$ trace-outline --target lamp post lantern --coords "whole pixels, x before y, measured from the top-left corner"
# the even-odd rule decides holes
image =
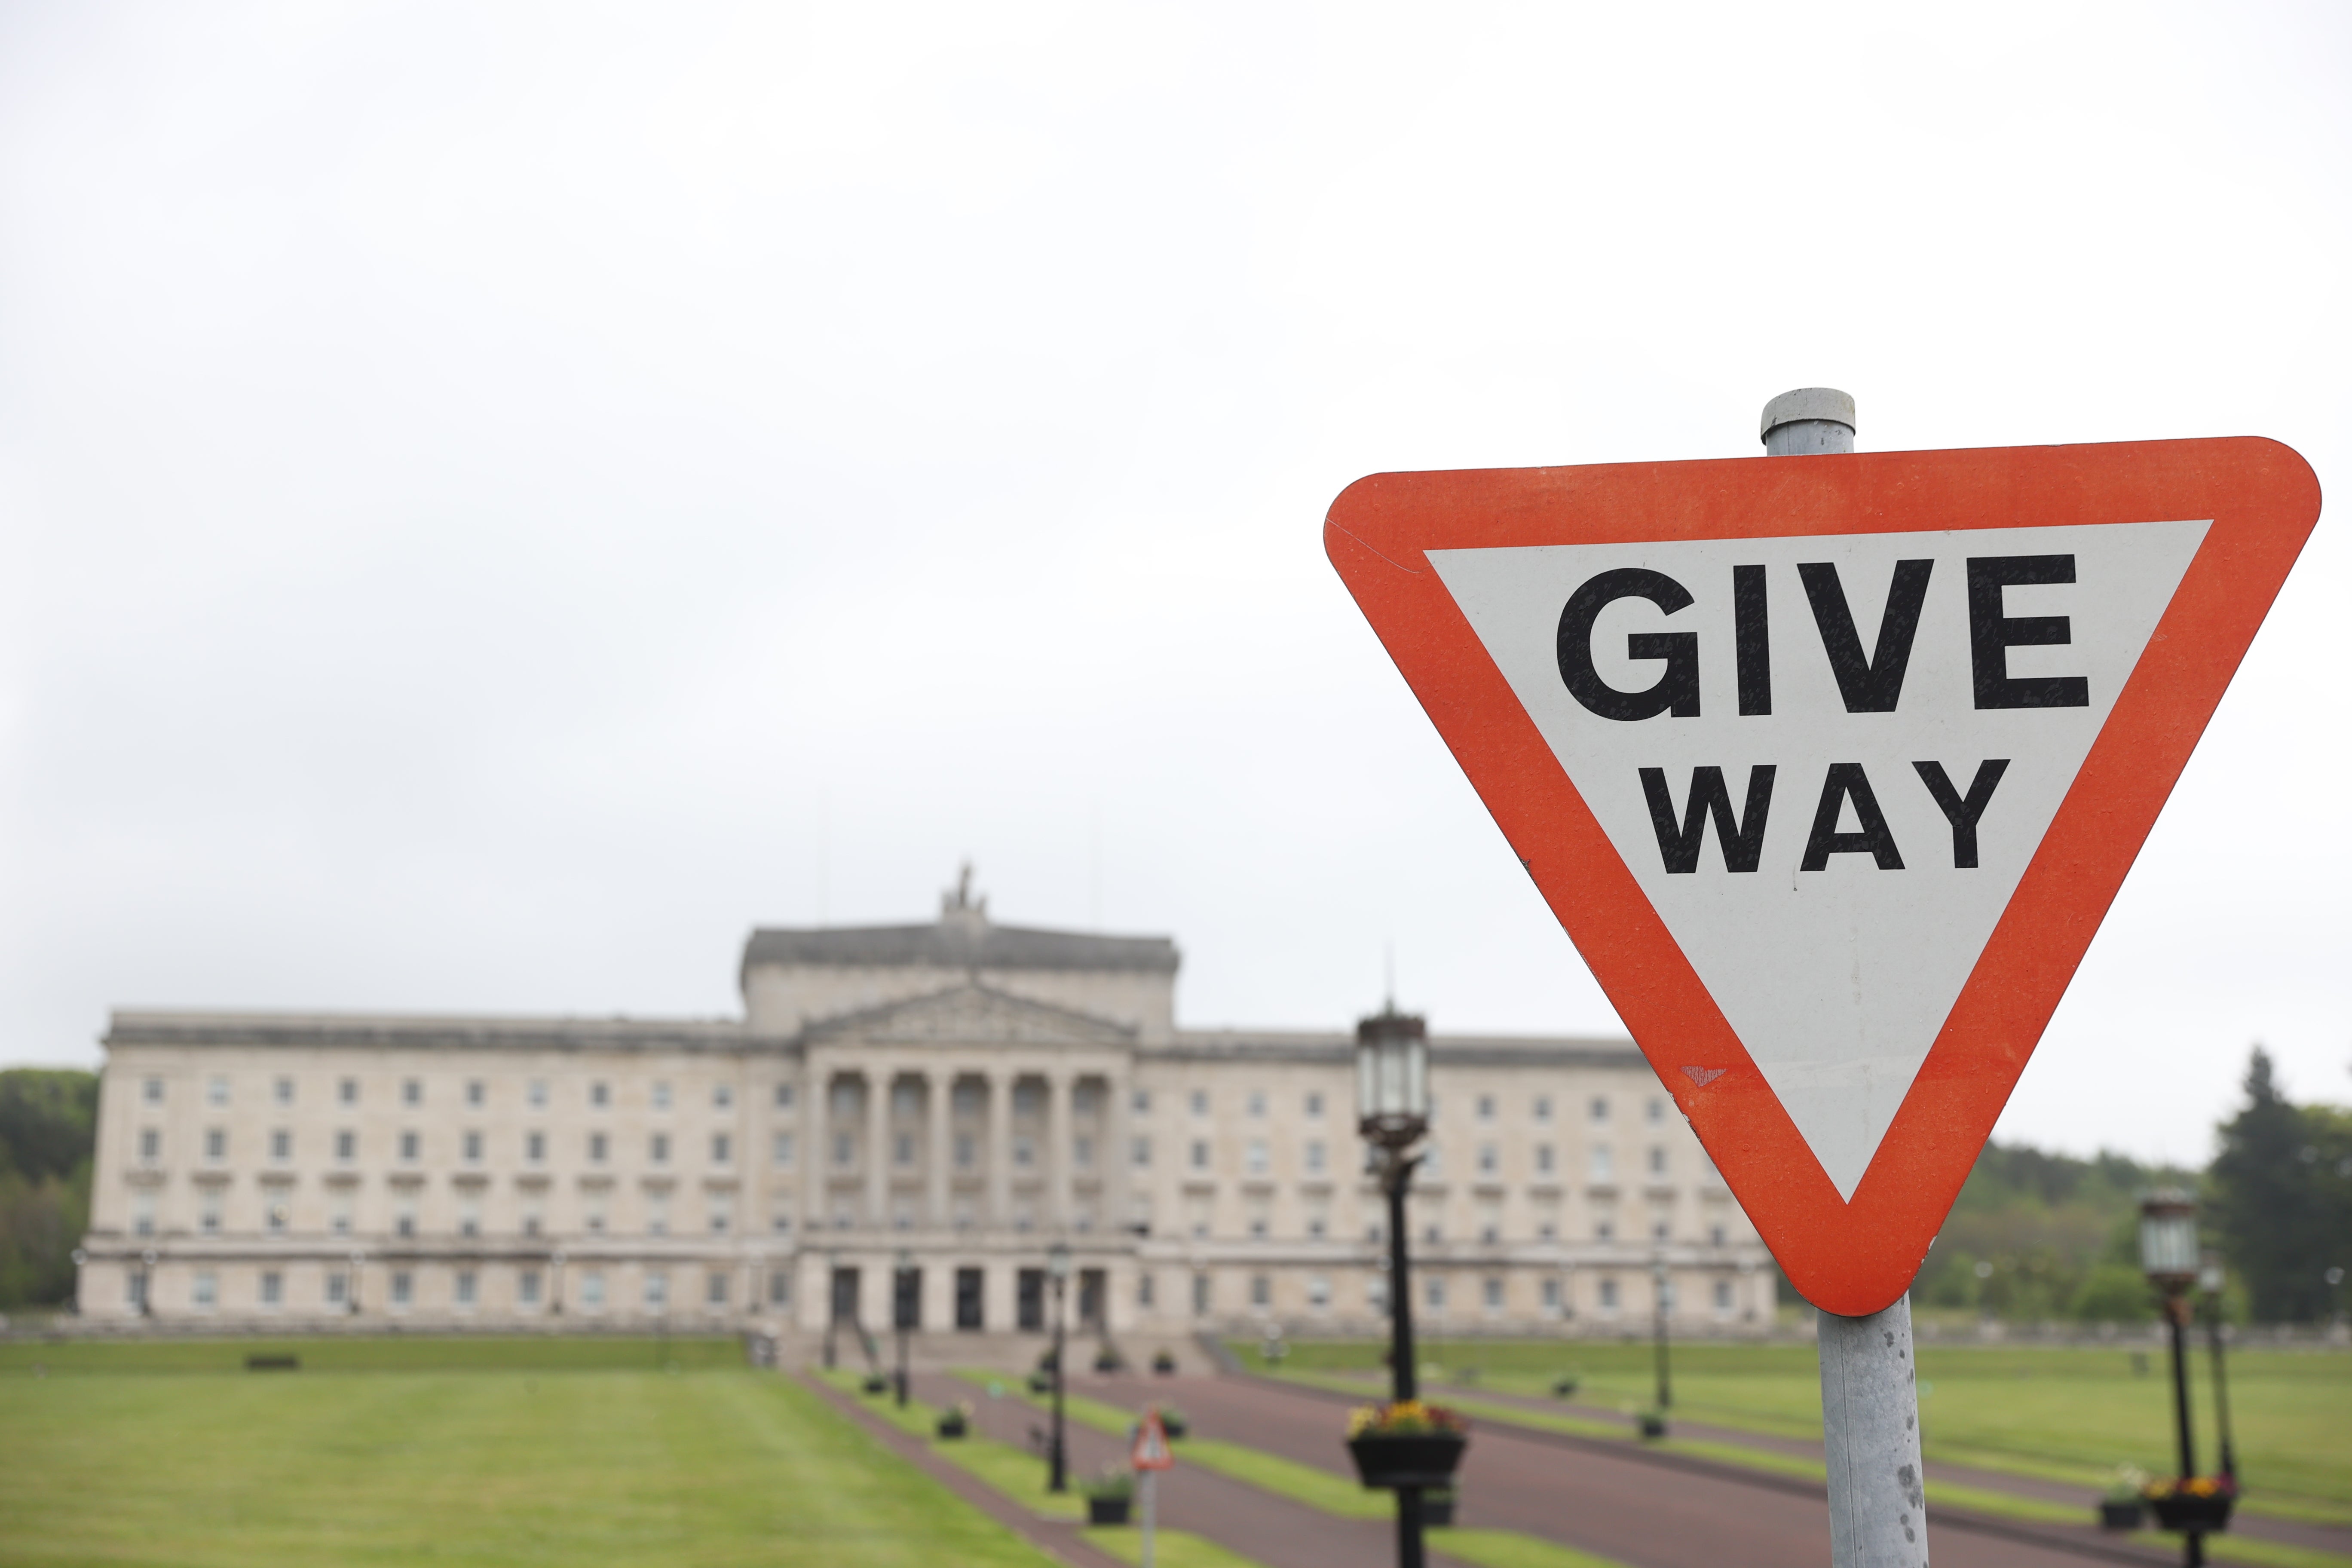
[[[2214,1385],[2221,1474],[2233,1482],[2236,1475],[2226,1392],[2222,1321],[2222,1295],[2226,1282],[2225,1269],[2217,1252],[2204,1252],[2197,1283],[2207,1302],[2210,1354]]]
[[[1392,1400],[1401,1403],[1417,1397],[1417,1373],[1411,1310],[1407,1199],[1412,1174],[1421,1157],[1411,1150],[1427,1132],[1429,1113],[1427,1029],[1423,1016],[1398,1014],[1391,1000],[1381,1013],[1360,1021],[1357,1039],[1358,1112],[1360,1133],[1378,1151],[1378,1173],[1387,1199]],[[1424,1568],[1423,1489],[1402,1485],[1396,1489],[1399,1568]]]
[[[2198,1281],[2200,1267],[2194,1204],[2185,1192],[2167,1188],[2149,1194],[2140,1204],[2139,1238],[2143,1272],[2159,1294],[2169,1328],[2180,1485],[2196,1476],[2186,1357],[2186,1332],[2192,1308],[2189,1294]],[[2193,1530],[2184,1532],[2184,1563],[2194,1568],[2205,1563],[2201,1532]]]
[[[911,1250],[902,1247],[897,1251],[894,1262],[893,1321],[897,1334],[896,1404],[903,1409],[908,1400],[909,1369],[908,1362],[909,1336],[919,1307],[912,1289],[914,1263]]]
[[[1052,1361],[1052,1424],[1050,1438],[1048,1491],[1055,1493],[1066,1492],[1066,1434],[1065,1430],[1066,1291],[1071,1266],[1070,1251],[1066,1242],[1055,1241],[1047,1251],[1047,1273],[1052,1287],[1054,1317]]]

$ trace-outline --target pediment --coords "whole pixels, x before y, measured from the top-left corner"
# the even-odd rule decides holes
[[[986,985],[968,984],[930,994],[878,1005],[810,1025],[803,1034],[808,1042],[926,1045],[1131,1046],[1137,1037],[1134,1028],[1070,1008],[1022,997]]]

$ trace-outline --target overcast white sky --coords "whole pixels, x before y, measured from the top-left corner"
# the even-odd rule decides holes
[[[1391,941],[1402,999],[1448,1029],[1614,1030],[1614,1017],[1320,554],[1325,506],[1368,470],[1747,455],[1764,399],[1802,384],[1852,390],[1868,450],[2262,433],[2293,444],[2330,484],[2352,458],[2352,12],[2340,5],[1618,6],[1123,5],[33,5],[0,19],[0,1062],[90,1063],[111,1005],[730,1015],[740,943],[753,924],[925,920],[968,854],[1000,920],[1174,934],[1186,1022],[1339,1026],[1378,1001]],[[2352,704],[2343,529],[2325,518],[2013,1100],[2001,1136],[2200,1159],[2259,1038],[2301,1097],[2352,1098]]]

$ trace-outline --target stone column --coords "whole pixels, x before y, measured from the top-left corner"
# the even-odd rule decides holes
[[[866,1226],[876,1230],[888,1227],[889,1123],[890,1072],[886,1067],[869,1067],[866,1079],[867,1093],[866,1168]]]
[[[1076,1084],[1067,1071],[1051,1075],[1047,1080],[1047,1126],[1045,1141],[1049,1153],[1046,1166],[1048,1225],[1055,1231],[1066,1231],[1073,1220],[1072,1163],[1073,1121],[1071,1098]]]
[[[1102,1132],[1107,1147],[1099,1152],[1104,1227],[1114,1234],[1124,1234],[1131,1217],[1134,1195],[1132,1081],[1122,1075],[1106,1073],[1104,1091],[1109,1098]]]
[[[950,1201],[952,1105],[955,1074],[951,1068],[928,1075],[925,1079],[926,1106],[929,1121],[929,1163],[926,1173],[928,1224],[933,1229],[945,1231],[950,1226]]]
[[[990,1073],[984,1081],[987,1099],[987,1136],[983,1154],[986,1171],[987,1215],[985,1228],[1010,1232],[1013,1223],[1010,1184],[1012,1140],[1011,1102],[1016,1075],[1010,1071]]]
[[[831,1060],[814,1058],[805,1064],[801,1090],[801,1113],[793,1121],[798,1162],[792,1179],[798,1194],[794,1222],[799,1231],[796,1240],[805,1246],[808,1230],[824,1228],[832,1220],[824,1201],[828,1190],[831,1130],[828,1120],[834,1072]]]

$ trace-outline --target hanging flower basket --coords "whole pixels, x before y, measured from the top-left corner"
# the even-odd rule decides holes
[[[1467,1422],[1454,1412],[1415,1400],[1360,1408],[1351,1414],[1347,1442],[1363,1485],[1368,1488],[1449,1487],[1467,1442]]]
[[[2227,1477],[2197,1477],[2181,1480],[2151,1482],[2141,1494],[2158,1529],[2178,1532],[2209,1533],[2225,1531],[2235,1500],[2235,1483]]]

